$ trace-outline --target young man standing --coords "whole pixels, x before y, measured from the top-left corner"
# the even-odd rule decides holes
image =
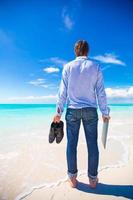
[[[97,102],[102,113],[103,121],[109,120],[109,109],[107,106],[106,96],[104,86],[103,78],[101,70],[98,64],[91,60],[87,57],[89,50],[89,46],[86,40],[80,40],[76,42],[74,49],[76,55],[76,59],[68,63],[64,66],[62,74],[62,78],[58,94],[57,107],[57,112],[54,118],[54,122],[60,122],[61,115],[64,109],[65,103],[67,104],[67,109],[65,117],[66,121],[67,141],[67,153],[66,151],[67,159],[68,174],[70,185],[75,188],[78,180],[76,179],[78,170],[77,167],[77,147],[80,125],[82,120],[83,125],[85,134],[88,152],[88,175],[91,188],[95,188],[97,184],[98,180],[97,175],[98,177],[98,171],[99,154],[97,140],[97,129],[98,123]]]

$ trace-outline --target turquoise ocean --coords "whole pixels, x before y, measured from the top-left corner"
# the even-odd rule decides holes
[[[50,125],[55,114],[56,109],[56,105],[54,104],[0,104],[0,149],[2,153],[5,148],[9,149],[12,151],[12,147],[18,142],[18,144],[25,140],[28,138],[36,136],[42,136],[46,137],[46,141],[48,136]],[[118,125],[130,122],[130,125],[133,118],[133,104],[111,104],[109,105],[110,109],[110,114],[111,118],[110,123],[114,124],[113,125],[117,124]],[[101,114],[98,108],[99,120],[99,124],[101,123],[102,125]],[[66,108],[65,108],[62,117],[62,119],[65,123],[65,114]]]
[[[14,133],[20,134],[23,132],[35,131],[42,129],[50,125],[51,122],[55,113],[56,108],[56,104],[0,104],[0,135],[7,134],[16,134]],[[116,117],[116,116],[124,119],[125,118],[132,116],[133,112],[133,104],[111,104],[109,105],[110,109],[110,115]],[[64,121],[65,109],[62,118]],[[99,115],[100,117],[100,112],[98,109]]]

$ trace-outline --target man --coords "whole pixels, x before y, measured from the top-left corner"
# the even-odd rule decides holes
[[[76,55],[76,59],[68,63],[64,66],[62,74],[62,78],[59,90],[57,104],[57,112],[54,118],[54,122],[59,122],[66,102],[67,105],[67,109],[65,117],[66,121],[67,141],[67,153],[66,151],[67,159],[68,174],[70,185],[75,188],[78,180],[76,179],[78,170],[77,167],[77,147],[80,125],[82,120],[83,125],[85,134],[88,152],[88,174],[90,186],[91,188],[95,188],[97,184],[98,180],[97,175],[98,177],[98,171],[99,154],[97,142],[97,130],[98,122],[97,105],[97,101],[102,114],[103,121],[109,120],[109,109],[107,106],[106,96],[104,86],[103,78],[101,70],[98,64],[91,60],[87,58],[89,50],[89,46],[86,40],[80,40],[76,42],[74,49]]]

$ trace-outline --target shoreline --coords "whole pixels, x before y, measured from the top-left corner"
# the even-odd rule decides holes
[[[119,185],[119,178],[121,178],[121,175],[122,171],[128,170],[128,171],[132,172],[133,163],[132,165],[130,164],[132,166],[125,166],[121,168],[110,168],[102,170],[99,174],[100,180],[101,180],[95,190],[90,189],[88,183],[87,177],[86,177],[83,172],[82,174],[78,176],[78,182],[79,180],[78,186],[76,189],[70,188],[70,187],[67,182],[67,178],[63,180],[61,180],[55,183],[48,186],[44,186],[36,187],[28,194],[23,195],[23,197],[17,198],[14,200],[23,200],[21,199],[28,200],[35,200],[39,199],[40,200],[44,200],[44,198],[48,200],[54,199],[55,200],[68,199],[72,199],[77,198],[75,199],[79,200],[83,199],[86,200],[90,197],[92,199],[113,199],[111,200],[116,199],[119,197],[121,199],[133,199],[133,189],[132,180],[126,181],[129,177],[128,175],[126,180],[123,176],[124,180]],[[118,176],[118,180],[116,181],[115,182],[113,177],[112,180],[109,174],[116,175],[117,178]],[[82,199],[81,197],[82,194]]]
[[[128,139],[130,138],[128,137],[121,137],[121,142],[118,137],[112,136],[111,135],[108,139],[108,140],[112,139],[121,143],[124,151],[124,153],[119,161],[118,159],[117,162],[117,163],[113,165],[109,165],[101,166],[99,169],[99,177],[102,177],[103,172],[105,174],[109,171],[115,170],[116,171],[119,169],[121,169],[121,172],[123,168],[128,168],[128,165],[130,165],[131,160],[130,156],[129,158],[130,151],[129,153],[128,147],[122,140],[123,138]],[[17,200],[23,200],[21,199],[28,200],[36,200],[36,197],[34,197],[35,192],[37,194],[41,189],[44,194],[45,197],[45,193],[48,193],[47,189],[53,190],[58,187],[58,188],[67,183],[67,175],[66,177],[59,180],[55,182],[49,183],[43,183],[43,184],[32,187],[30,190],[20,194],[14,199]],[[83,171],[78,173],[78,179],[80,180],[82,179],[86,181],[87,178],[86,173],[87,172]],[[106,185],[107,184],[99,183],[100,184]],[[131,163],[132,167],[133,165],[133,163]],[[42,200],[43,200],[43,196],[42,195]],[[88,186],[88,190],[90,190],[89,188]],[[70,189],[72,188],[67,188]],[[84,184],[86,184],[85,182]],[[51,199],[50,197],[49,199]],[[39,200],[41,200],[40,198]],[[107,177],[106,178],[107,180]],[[110,177],[109,178],[110,180]],[[112,182],[112,179],[111,180]],[[94,192],[95,194],[95,191]]]

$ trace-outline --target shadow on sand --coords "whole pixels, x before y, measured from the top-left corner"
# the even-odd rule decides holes
[[[129,185],[110,185],[99,183],[98,184],[96,188],[97,189],[93,189],[89,188],[88,184],[82,183],[83,182],[78,182],[78,184],[76,188],[81,191],[88,193],[103,195],[111,195],[120,197],[124,197],[129,199],[133,199],[133,186]]]

